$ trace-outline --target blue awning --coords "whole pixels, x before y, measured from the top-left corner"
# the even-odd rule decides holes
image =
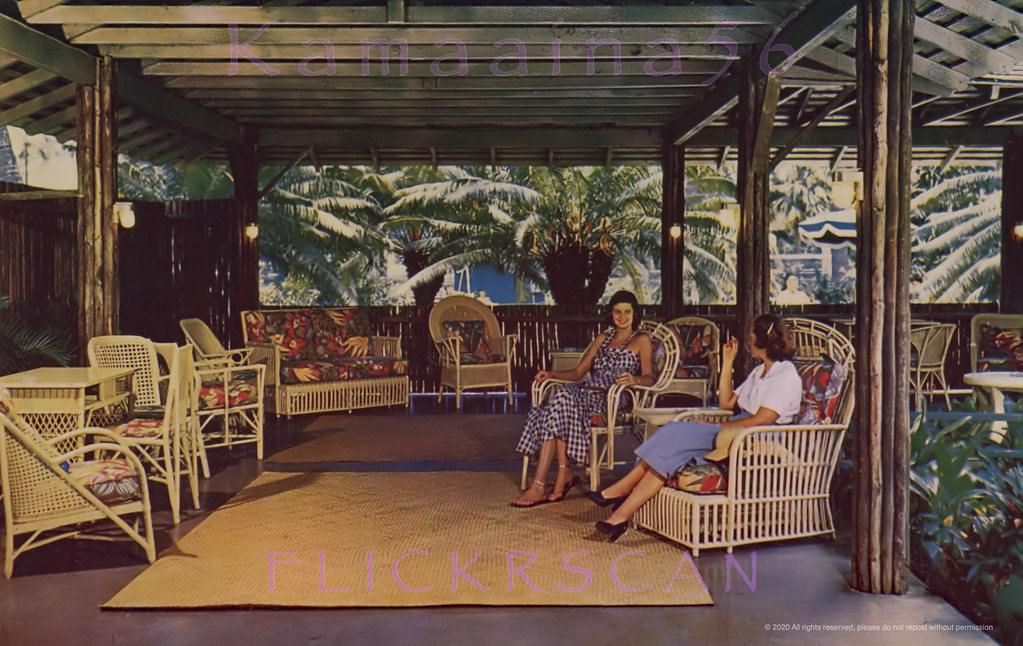
[[[856,212],[854,208],[846,210],[823,213],[798,223],[799,232],[801,237],[819,246],[826,246],[834,248],[855,246],[856,237]]]

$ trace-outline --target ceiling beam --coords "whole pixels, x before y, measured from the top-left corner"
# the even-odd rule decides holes
[[[55,73],[49,70],[41,69],[37,69],[0,84],[0,103],[25,92],[29,91],[48,82],[58,77]]]
[[[1009,7],[992,0],[938,0],[941,4],[961,13],[974,17],[993,26],[1002,28],[1010,32],[1019,34],[1023,33],[1023,14]]]
[[[390,91],[329,89],[319,90],[304,89],[300,92],[286,89],[264,89],[196,88],[183,91],[186,97],[200,101],[235,100],[312,102],[321,101],[331,101],[341,106],[351,103],[397,103],[451,104],[462,102],[490,102],[507,104],[509,100],[536,101],[573,101],[580,102],[633,100],[637,101],[664,102],[696,96],[695,90],[668,88],[633,89],[625,88],[593,90],[585,88],[568,89],[563,91],[514,90],[504,91],[458,91],[394,90]]]
[[[770,160],[769,169],[774,170],[785,158],[791,152],[822,122],[856,91],[856,87],[847,87],[814,115],[810,122],[800,129],[796,135],[784,145],[780,151]],[[798,127],[801,123],[792,124]]]
[[[683,61],[678,74],[656,76],[647,72],[647,63],[640,61],[579,61],[569,62],[527,61],[524,75],[511,75],[519,63],[503,64],[496,68],[490,63],[468,63],[463,66],[449,61],[442,66],[443,71],[459,69],[465,73],[453,78],[527,78],[538,77],[545,78],[586,77],[592,79],[612,77],[642,77],[650,79],[672,79],[682,77],[711,77],[722,68],[721,62]],[[369,59],[368,63],[349,61],[328,63],[321,57],[309,66],[303,62],[260,61],[274,70],[273,77],[380,78],[447,78],[437,74],[433,62],[410,62],[406,64],[391,60],[385,69],[379,59]],[[267,72],[258,65],[241,61],[237,63],[201,61],[152,61],[142,67],[145,76],[268,76]]]
[[[65,79],[76,83],[88,85],[95,83],[96,73],[96,65],[94,57],[30,27],[7,16],[0,14],[0,55],[9,56],[38,68],[47,70]]]
[[[389,0],[388,6],[357,7],[331,6],[225,6],[191,5],[185,6],[113,4],[69,5],[60,4],[33,14],[30,22],[45,24],[223,25],[231,24],[246,25],[278,24],[282,25],[343,25],[372,23],[506,25],[530,25],[562,22],[567,29],[580,24],[691,26],[713,27],[723,23],[754,26],[776,24],[777,14],[765,8],[733,5],[660,6],[652,3],[623,6],[438,6],[406,6],[403,1]]]
[[[793,49],[793,53],[787,62],[791,65],[824,42],[845,25],[854,13],[857,0],[816,0],[780,31],[773,42],[785,43]],[[669,139],[677,145],[684,143],[722,114],[736,105],[742,76],[734,71],[717,81],[715,85],[694,107],[683,112],[669,128]],[[759,65],[761,48],[757,48],[758,55],[751,57],[753,64]],[[767,70],[758,70],[762,76]]]
[[[409,45],[438,45],[451,40],[464,44],[491,45],[508,38],[520,40],[528,46],[534,44],[549,44],[557,39],[567,45],[586,45],[594,41],[612,39],[622,44],[644,45],[660,38],[667,38],[681,45],[704,44],[710,39],[719,37],[714,27],[673,27],[661,25],[638,26],[586,25],[567,27],[561,24],[541,24],[524,27],[501,25],[474,25],[470,26],[424,25],[411,29],[404,25],[384,25],[314,27],[269,26],[264,30],[251,27],[229,30],[226,24],[221,27],[184,27],[172,26],[150,27],[100,27],[74,37],[71,41],[76,44],[159,44],[221,44],[229,51],[233,36],[239,48],[244,44],[301,44],[325,40],[335,45],[360,45],[365,41],[402,41]],[[742,28],[727,31],[729,37],[740,45],[760,43],[763,38]],[[449,45],[442,53],[452,53],[453,46]],[[514,52],[510,47],[505,49],[506,54]]]
[[[965,106],[957,106],[941,114],[933,116],[929,116],[921,124],[925,126],[931,126],[942,122],[960,118],[975,111],[980,110],[1001,103],[1014,100],[1023,97],[1023,91],[1005,93],[997,98],[991,99],[986,98],[966,104]]]
[[[369,90],[387,92],[395,90],[415,90],[436,92],[457,91],[543,91],[632,88],[639,90],[681,90],[707,87],[696,78],[656,77],[595,76],[591,77],[492,77],[470,78],[465,77],[435,78],[388,77],[368,78],[335,78],[327,77],[311,78],[252,76],[182,76],[167,79],[166,87],[181,88],[243,88],[333,90]]]
[[[208,60],[231,60],[230,44],[221,43],[211,44],[108,44],[99,46],[100,52],[118,58]],[[549,42],[528,45],[526,62],[559,60],[563,62],[610,59],[614,54],[607,48],[593,49],[585,43],[562,43],[557,49]],[[321,55],[325,52],[323,44],[277,44],[257,42],[247,46],[248,53],[262,60],[302,60],[314,55]],[[734,60],[738,58],[726,48],[710,45],[698,44],[694,45],[678,45],[678,55],[681,59],[716,60]],[[491,62],[496,58],[507,56],[512,50],[508,47],[497,47],[493,44],[465,44],[465,57],[468,62]],[[432,62],[455,51],[430,44],[408,44],[407,57],[410,62]],[[627,45],[623,44],[620,59],[624,61],[633,60],[648,61],[651,57],[669,50],[651,48],[645,43]],[[336,61],[360,61],[365,57],[361,43],[353,44],[335,43],[330,50]],[[373,60],[378,60],[377,50],[372,50]]]
[[[948,169],[963,150],[963,146],[960,145],[953,148],[942,162],[939,168],[939,173],[944,173]]]
[[[165,121],[178,125],[219,140],[234,143],[241,143],[243,135],[240,126],[235,122],[194,102],[167,91],[158,85],[145,81],[128,73],[117,73],[117,91],[118,101],[132,105],[140,110]]]
[[[23,101],[4,111],[0,112],[0,124],[15,124],[23,119],[29,118],[35,113],[60,104],[75,100],[76,88],[74,84],[68,83],[55,90],[31,99]]]
[[[434,129],[426,128],[365,127],[361,128],[261,128],[259,142],[261,146],[305,146],[359,148],[423,148],[434,147],[439,149],[464,148],[485,150],[490,147],[507,148],[604,148],[611,146],[623,154],[630,148],[660,148],[662,144],[659,128],[519,128],[511,127]],[[971,147],[994,147],[1003,145],[1008,136],[1021,134],[1021,128],[918,128],[913,133],[915,147],[947,147],[959,145]],[[803,139],[801,148],[855,148],[857,144],[857,130],[851,127],[817,127]],[[688,145],[719,148],[737,145],[737,135],[734,128],[712,127],[692,138]],[[771,148],[782,148],[799,132],[799,128],[773,128]]]
[[[966,61],[966,66],[956,66],[969,76],[981,76],[989,73],[1005,71],[1014,67],[1017,61],[1012,57],[956,32],[936,24],[924,18],[917,17],[913,34],[919,39],[929,42]]]

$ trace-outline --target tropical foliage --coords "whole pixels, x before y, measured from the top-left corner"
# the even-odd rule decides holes
[[[157,165],[142,161],[135,161],[121,154],[118,165],[118,189],[119,197],[126,200],[149,201],[168,201],[194,199],[225,199],[233,196],[233,180],[226,165],[206,162],[197,162],[189,164],[175,164]]]
[[[930,587],[963,609],[979,624],[994,624],[1006,643],[1023,644],[1023,415],[1011,415],[1012,405],[1007,403],[1012,419],[1004,431],[995,431],[992,422],[993,415],[962,411],[950,414],[942,413],[917,417],[911,440],[912,458],[911,481],[911,548],[914,569]]]
[[[49,307],[43,310],[28,310],[17,313],[11,311],[8,297],[0,294],[0,375],[9,374],[42,366],[53,365],[68,366],[74,358],[74,352],[71,331],[64,317],[57,312],[55,307]]]

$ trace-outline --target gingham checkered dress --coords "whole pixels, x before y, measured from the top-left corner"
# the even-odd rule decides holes
[[[571,383],[556,387],[544,404],[530,410],[516,450],[527,455],[535,454],[543,442],[552,439],[561,439],[567,443],[567,453],[573,461],[586,464],[589,452],[591,417],[595,415],[607,416],[607,392],[586,388],[586,383]],[[639,374],[640,362],[638,354],[625,348],[636,332],[621,346],[616,348],[608,347],[614,335],[611,329],[595,356],[590,373],[589,385],[607,388],[613,385],[617,376],[624,373]]]

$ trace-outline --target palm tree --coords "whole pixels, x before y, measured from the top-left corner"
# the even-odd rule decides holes
[[[260,206],[260,256],[288,280],[316,295],[318,305],[371,304],[380,298],[383,286],[379,270],[384,264],[383,250],[391,248],[390,243],[378,229],[382,216],[382,208],[368,189],[354,185],[345,177],[350,171],[329,166],[321,173],[312,168],[300,167],[288,172],[266,196]]]
[[[226,165],[207,162],[195,162],[188,164],[169,164],[159,165],[133,159],[122,154],[118,164],[118,196],[129,200],[163,202],[178,200],[225,199],[233,196],[233,179]]]
[[[10,302],[8,296],[0,295],[0,376],[42,366],[49,365],[69,366],[74,356],[70,329],[58,322],[62,318],[48,308],[37,317],[27,318],[21,315],[8,312]]]
[[[817,165],[807,165],[791,163],[781,165],[771,176],[771,189],[769,198],[770,210],[773,215],[770,227],[771,231],[781,240],[788,249],[795,250],[802,246],[797,226],[799,221],[807,217],[832,210],[832,206],[830,185],[823,174],[824,167]]]
[[[1000,293],[1001,169],[969,167],[951,168],[943,172],[939,168],[925,167],[917,172],[911,207],[913,261],[911,291],[914,300],[924,302],[966,302],[997,301]]]

